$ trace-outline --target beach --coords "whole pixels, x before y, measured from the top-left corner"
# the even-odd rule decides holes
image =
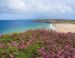
[[[54,24],[55,28],[54,26],[55,31],[60,32],[64,32],[65,33],[70,32],[75,33],[75,24],[64,23],[60,23],[58,24]]]

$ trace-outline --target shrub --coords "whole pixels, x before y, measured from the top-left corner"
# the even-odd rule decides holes
[[[4,35],[0,36],[0,58],[2,58],[3,55],[4,57],[5,58],[75,58],[75,33],[67,32],[69,33],[62,33],[50,30],[31,30],[21,33],[16,33],[8,35]]]

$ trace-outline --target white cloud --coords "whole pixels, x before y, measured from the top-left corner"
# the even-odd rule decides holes
[[[61,0],[46,0],[48,1],[42,0],[7,0],[8,3],[7,4],[10,9],[12,9],[17,12],[17,11],[20,12],[49,12],[49,13],[51,12],[60,13],[58,12],[62,13],[73,12],[73,10],[71,6],[64,2],[64,0],[59,1]],[[66,0],[69,1],[71,0]]]
[[[71,7],[65,4],[58,4],[56,7],[61,13],[72,12],[73,10]]]
[[[40,1],[36,0],[37,1],[32,0],[31,3],[31,8],[35,11],[36,10],[37,11],[41,11],[39,12],[44,11],[49,11],[49,6],[46,4]]]
[[[49,17],[58,17],[56,16],[61,17],[65,16],[70,17],[70,16],[68,15],[73,15],[71,17],[74,17],[75,11],[75,0],[0,0],[0,14],[3,15],[1,14],[7,14],[5,15],[6,17],[10,17],[15,18],[13,17],[17,18],[16,17],[20,18],[21,16],[21,18],[24,17],[24,18],[37,17],[37,18],[40,17],[38,18],[44,17],[48,18]],[[10,14],[12,16],[9,16]],[[2,17],[1,15],[0,19]],[[9,15],[7,15],[8,13]],[[4,19],[4,15],[3,16]],[[18,15],[19,14],[21,15]]]
[[[49,6],[44,4],[44,3],[36,0],[35,2],[35,0],[31,1],[28,3],[27,4],[25,0],[8,0],[8,7],[11,9],[21,11],[27,12],[27,11],[31,12],[29,11],[41,11],[39,12],[44,11],[48,11],[49,10]]]
[[[29,5],[25,4],[22,0],[8,0],[8,4],[9,8],[10,8],[14,10],[21,11],[26,11],[30,8]]]

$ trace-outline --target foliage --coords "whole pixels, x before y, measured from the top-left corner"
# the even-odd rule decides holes
[[[1,35],[0,38],[0,58],[75,58],[75,33],[67,32],[69,33],[60,33],[55,31],[49,30],[31,30],[21,33],[15,33],[8,35],[9,34],[5,35]]]

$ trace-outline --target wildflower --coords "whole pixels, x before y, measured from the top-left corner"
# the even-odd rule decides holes
[[[17,45],[16,41],[12,41],[11,43],[13,46],[17,46]]]
[[[10,53],[9,56],[9,58],[14,58],[14,55]]]
[[[28,42],[28,44],[32,44],[34,42],[34,38],[32,37]]]
[[[42,48],[40,48],[39,51],[41,53],[45,52],[44,51],[44,47]]]
[[[2,36],[4,35],[0,34],[0,38],[2,38]]]
[[[19,44],[19,48],[22,49],[26,48],[25,44]]]
[[[0,48],[3,48],[3,45],[0,45]]]

